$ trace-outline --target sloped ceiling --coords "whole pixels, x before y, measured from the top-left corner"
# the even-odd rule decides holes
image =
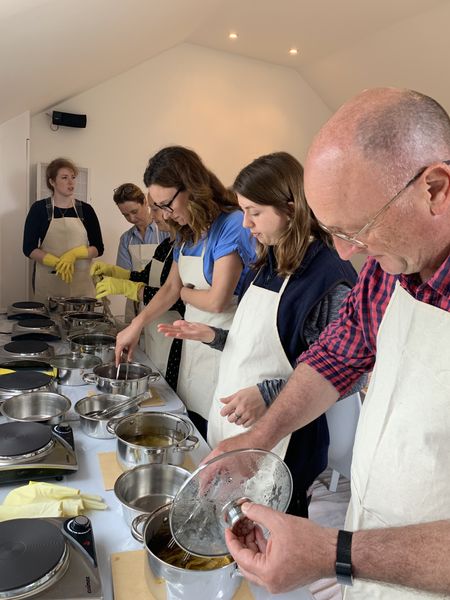
[[[365,87],[388,85],[411,87],[432,95],[450,110],[450,89],[447,78],[450,37],[447,32],[450,19],[450,2],[443,0],[306,0],[0,0],[0,123],[26,110],[37,113],[119,74],[177,44],[188,42],[293,68],[315,89],[332,110],[337,108],[344,100]],[[236,41],[228,40],[228,32],[234,30],[240,35]],[[298,47],[299,55],[291,57],[287,51],[292,46]]]

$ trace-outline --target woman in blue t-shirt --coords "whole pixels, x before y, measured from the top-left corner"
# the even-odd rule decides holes
[[[198,155],[190,149],[178,146],[163,148],[150,159],[144,177],[150,198],[163,212],[165,219],[170,220],[177,232],[172,268],[165,283],[144,310],[117,336],[115,361],[119,362],[121,353],[127,347],[130,356],[139,340],[140,332],[145,325],[155,320],[181,298],[186,306],[185,318],[222,328],[230,328],[237,304],[237,298],[247,271],[247,265],[254,259],[254,245],[250,235],[242,226],[243,216],[234,193],[227,190],[219,180],[202,162]],[[219,362],[221,353],[189,341],[183,347],[178,380],[177,393],[187,406],[191,417],[201,432],[205,433],[206,423],[214,390],[216,386]]]

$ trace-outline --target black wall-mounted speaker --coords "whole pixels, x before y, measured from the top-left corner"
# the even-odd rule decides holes
[[[86,115],[80,114],[75,114],[57,111],[52,111],[52,124],[59,126],[71,127],[82,128],[86,128],[87,119]]]

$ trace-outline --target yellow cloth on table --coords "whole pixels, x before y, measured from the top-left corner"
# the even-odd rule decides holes
[[[44,482],[31,482],[27,485],[16,488],[9,493],[0,507],[0,521],[15,518],[38,517],[69,517],[81,514],[90,509],[103,510],[108,508],[99,495],[86,494],[75,488]]]

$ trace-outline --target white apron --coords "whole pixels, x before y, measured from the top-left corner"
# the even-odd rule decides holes
[[[47,302],[48,297],[75,297],[86,296],[91,297],[95,296],[95,290],[89,272],[91,259],[77,259],[74,264],[74,270],[72,282],[67,284],[56,274],[55,269],[36,262],[35,285],[34,299],[43,302]],[[80,218],[66,217],[56,218],[52,217],[45,237],[40,246],[41,250],[59,257],[68,250],[80,246],[89,246],[87,232]],[[54,215],[54,206],[52,198],[52,215]]]
[[[152,259],[155,251],[159,243],[159,230],[158,233],[158,243],[148,244],[129,244],[128,247],[132,262],[132,270],[140,272],[140,271],[144,270],[147,265]],[[135,302],[131,299],[127,299],[125,307],[125,323],[131,323],[132,319],[136,316],[142,307],[139,302]]]
[[[257,286],[252,283],[240,301],[222,353],[217,386],[214,395],[208,419],[208,443],[214,449],[220,441],[246,431],[244,427],[229,422],[227,418],[220,415],[220,411],[225,405],[219,399],[228,396],[242,389],[256,384],[265,379],[288,378],[292,373],[293,369],[287,358],[279,337],[277,325],[277,314],[280,301],[289,279],[286,277],[278,293]],[[290,438],[290,434],[278,443],[273,452],[284,458]]]
[[[217,385],[219,365],[222,352],[211,348],[197,341],[184,340],[182,350],[177,389],[177,393],[188,409],[201,415],[204,419],[208,418],[209,412],[214,391]],[[183,246],[179,257],[178,266],[179,272],[183,285],[192,284],[196,289],[205,290],[211,287],[205,278],[203,272],[203,260],[206,243],[205,241],[201,256],[183,256]],[[193,322],[201,322],[219,328],[230,329],[236,309],[237,300],[235,296],[228,310],[221,313],[214,313],[197,309],[190,304],[186,304],[185,320]]]
[[[448,476],[450,465],[449,439],[450,421],[450,313],[416,300],[397,283],[377,335],[377,359],[367,395],[363,404],[354,445],[351,482],[352,496],[345,526],[351,530],[409,525],[450,518],[450,481]],[[345,590],[345,599],[395,600],[448,598],[448,597],[391,585],[355,580],[353,587]]]
[[[174,340],[166,337],[157,331],[157,327],[159,323],[172,323],[176,320],[182,318],[179,312],[170,309],[145,327],[145,351],[158,370],[165,377],[168,364],[168,359],[172,344]],[[164,267],[165,261],[171,257],[173,249],[171,249],[164,262],[154,259],[153,257],[149,275],[149,286],[159,288],[161,285],[161,274]]]

